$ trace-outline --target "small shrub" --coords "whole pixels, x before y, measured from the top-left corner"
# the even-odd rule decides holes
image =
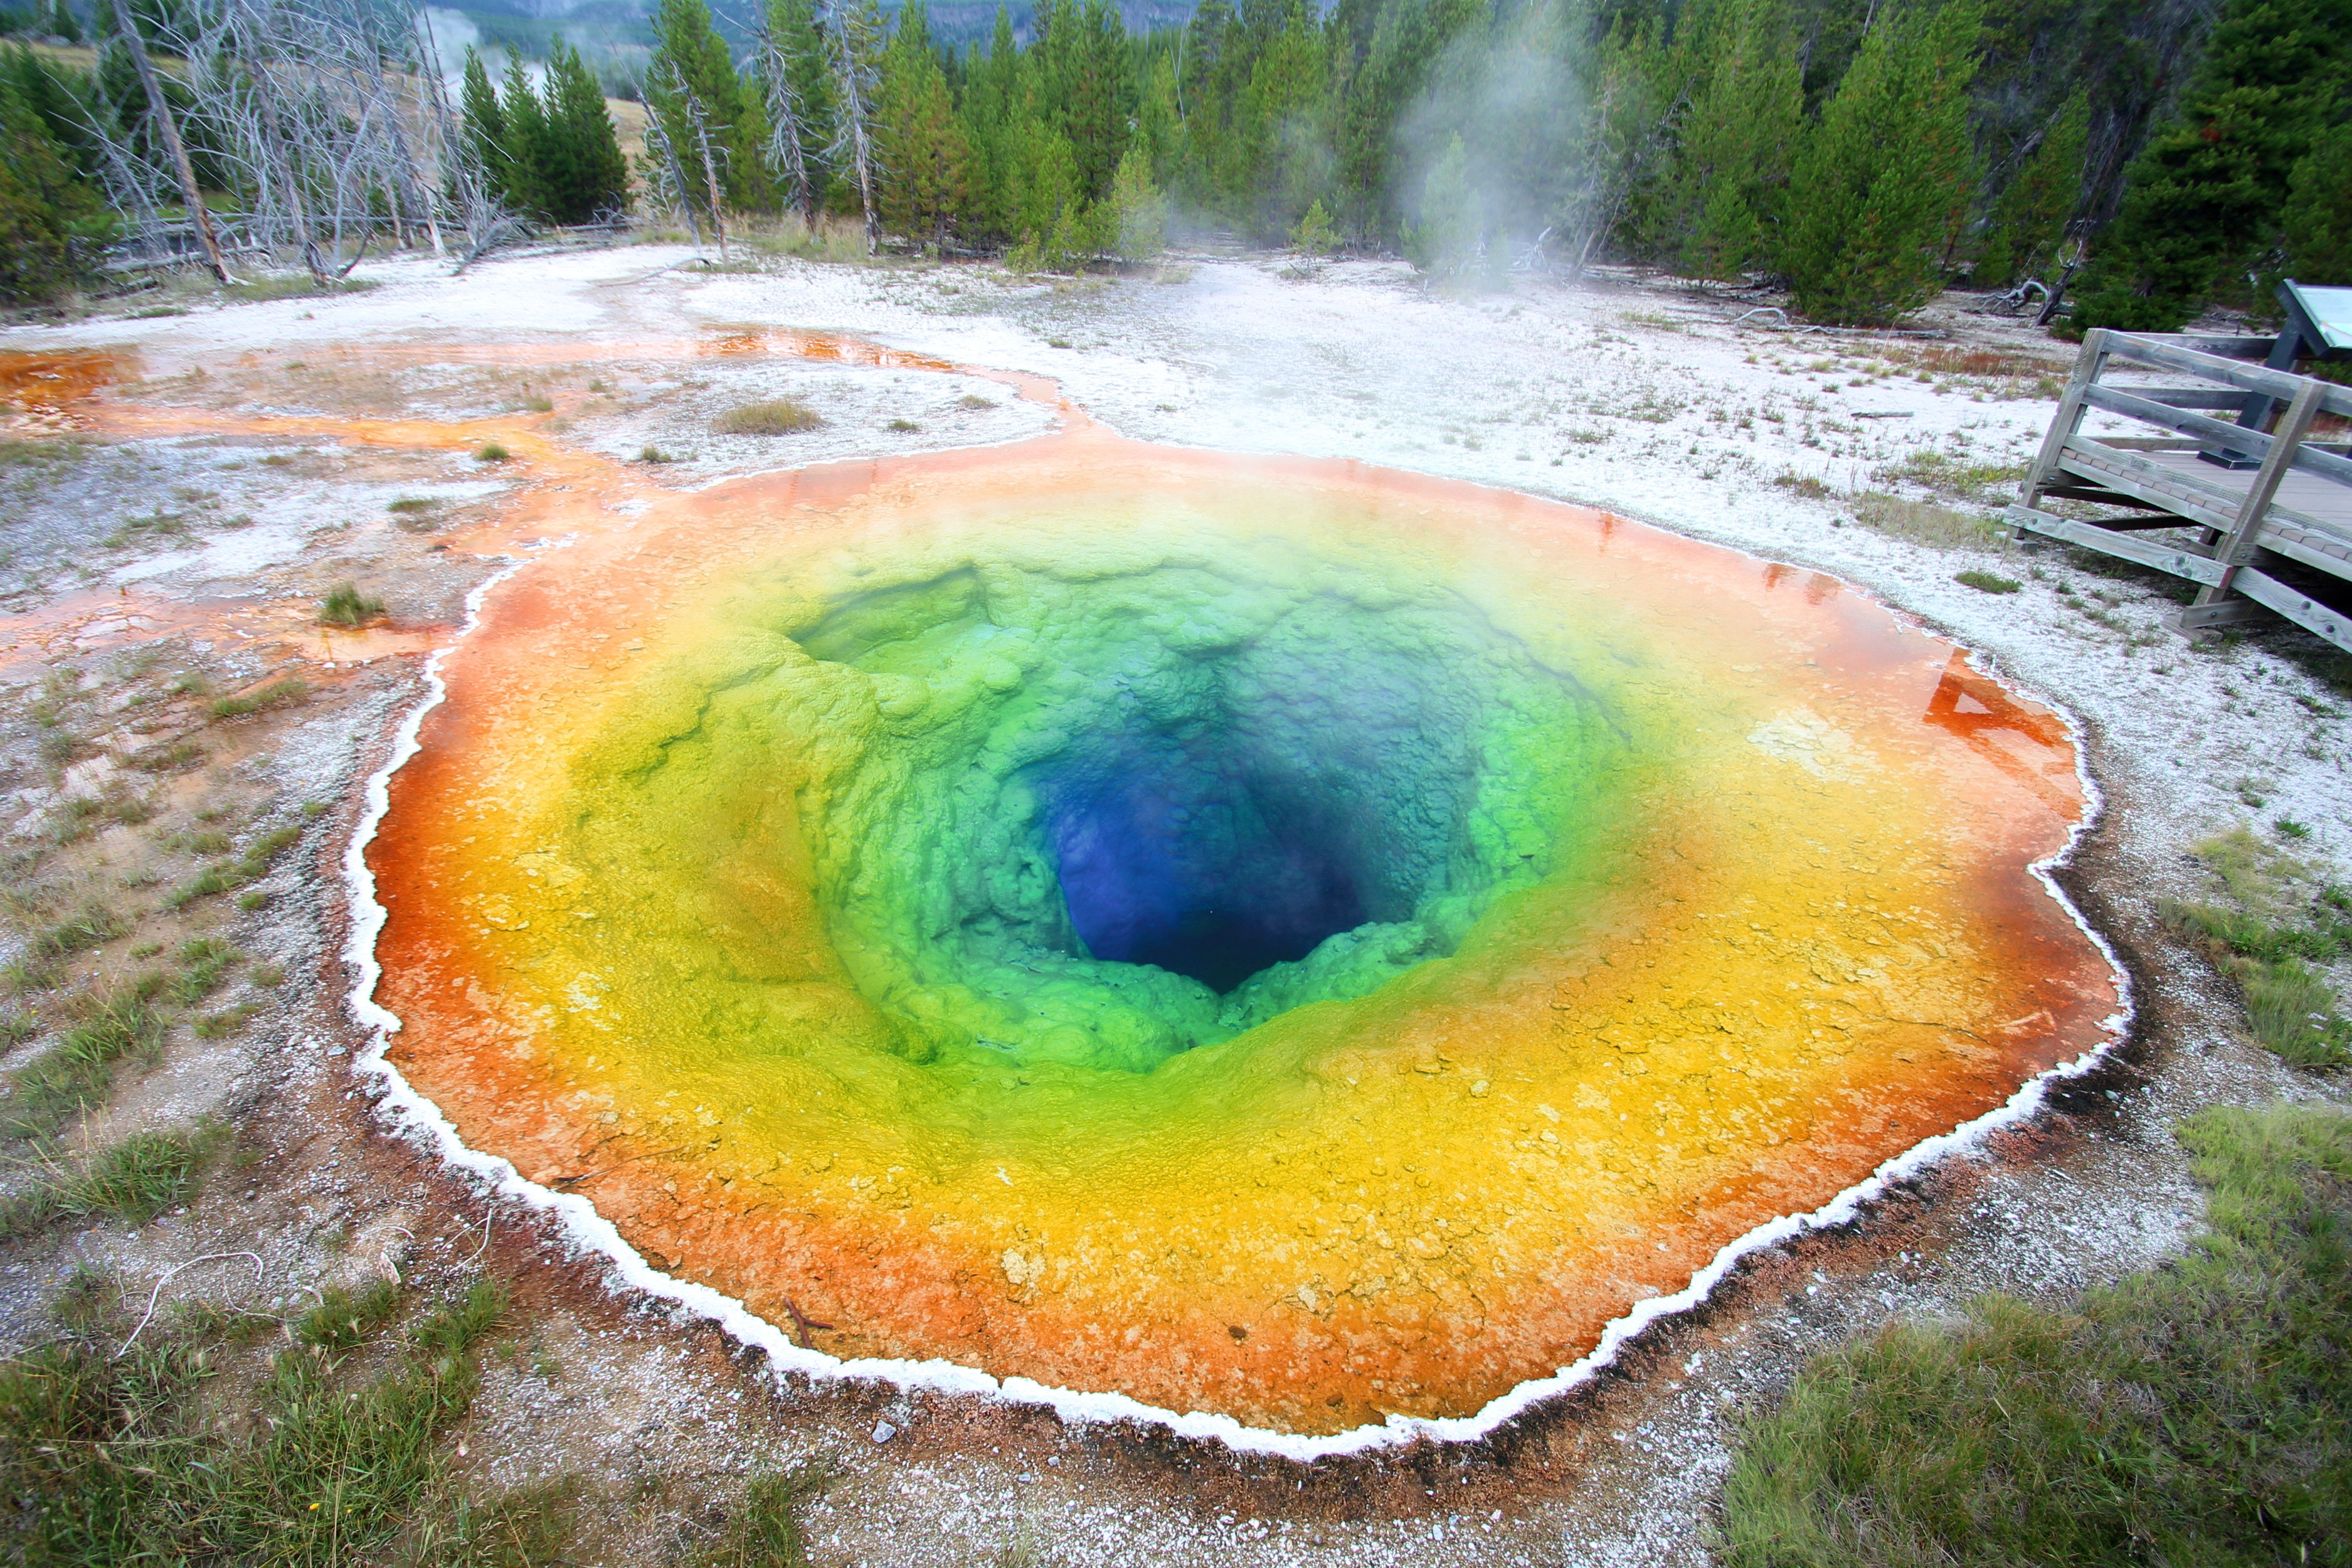
[[[647,444],[640,451],[637,461],[650,465],[659,465],[671,463],[678,460],[675,456],[663,452],[656,445]]]
[[[318,618],[321,624],[352,629],[384,615],[384,606],[380,600],[362,595],[353,582],[344,582],[332,587],[321,602]]]
[[[797,398],[788,397],[746,405],[729,411],[714,422],[713,430],[723,435],[773,437],[803,432],[824,423],[819,416]]]
[[[542,393],[527,393],[522,399],[522,407],[529,411],[541,413],[552,412],[554,405],[552,400]]]
[[[957,400],[957,406],[965,410],[975,411],[992,410],[998,406],[996,402],[983,395],[976,394],[967,394]]]
[[[1981,592],[1993,595],[2012,595],[2021,590],[2021,583],[1982,570],[1972,569],[1956,574],[1955,581]]]
[[[900,417],[890,420],[886,427],[896,433],[911,433],[919,431],[921,427],[917,422]]]
[[[473,454],[475,461],[485,464],[503,463],[510,459],[510,453],[502,444],[493,441],[482,443]]]

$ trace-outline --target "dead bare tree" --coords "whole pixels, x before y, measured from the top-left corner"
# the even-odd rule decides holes
[[[879,89],[878,55],[881,47],[876,23],[864,5],[844,5],[835,11],[826,34],[831,45],[831,67],[839,109],[833,144],[827,153],[837,167],[846,159],[860,193],[869,255],[878,244],[879,226],[875,199],[875,185],[878,164],[873,132],[875,107]]]
[[[792,78],[793,62],[772,27],[764,5],[759,11],[754,41],[758,70],[762,83],[769,121],[768,155],[772,165],[784,175],[791,187],[794,203],[813,227],[818,219],[816,197],[804,142],[804,109]]]
[[[138,28],[128,0],[112,0],[112,7],[124,46],[135,68],[149,107],[149,118],[156,127],[172,161],[185,210],[195,226],[211,269],[224,285],[234,281],[223,257],[174,116]]]
[[[685,173],[658,115],[649,116],[644,135],[649,162],[648,175],[649,194],[656,205],[681,213],[689,229],[698,256],[702,246],[701,231],[686,181]]]
[[[656,59],[654,79],[657,81],[666,67],[668,80],[661,85],[661,96],[670,98],[685,115],[687,131],[692,137],[702,184],[707,195],[716,247],[724,259],[726,239],[719,170],[725,155],[723,146],[714,147],[713,132],[723,133],[730,127],[713,126],[699,95],[696,93],[675,61],[665,58]],[[665,127],[662,140],[675,163],[676,148]],[[688,189],[686,170],[677,171],[681,195]],[[659,108],[649,118],[649,129],[661,121]]]

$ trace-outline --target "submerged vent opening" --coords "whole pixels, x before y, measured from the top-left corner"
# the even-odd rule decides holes
[[[1420,963],[1452,953],[1497,894],[1546,874],[1594,726],[1573,681],[1545,668],[1458,592],[1278,555],[1231,567],[1188,563],[1076,577],[982,562],[838,596],[793,639],[841,674],[837,700],[870,702],[876,720],[852,766],[800,804],[837,952],[919,1060],[987,1053],[1144,1071],[1174,1052],[1226,1038],[1296,1007],[1363,996]]]

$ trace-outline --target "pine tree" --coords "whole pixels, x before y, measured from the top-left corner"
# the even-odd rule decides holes
[[[966,216],[967,230],[974,236],[1001,239],[1017,238],[1026,169],[1023,155],[1029,141],[1025,66],[1013,34],[1007,8],[1000,4],[985,54],[975,44],[966,69],[961,120],[971,159]]]
[[[881,201],[883,221],[895,231],[942,243],[967,202],[971,155],[953,108],[944,72],[929,41],[927,15],[919,0],[907,0],[882,64],[877,139],[882,169]]]
[[[1286,234],[1317,195],[1328,172],[1328,139],[1319,119],[1326,89],[1326,58],[1316,15],[1305,0],[1291,0],[1280,28],[1259,52],[1243,95],[1230,147],[1234,161],[1227,185],[1255,230],[1269,237]]]
[[[1034,16],[1037,39],[1034,47],[1033,103],[1046,124],[1067,139],[1076,162],[1081,191],[1090,200],[1105,193],[1126,141],[1120,78],[1122,60],[1111,31],[1120,24],[1101,0],[1045,0]]]
[[[2090,110],[2087,93],[2079,89],[2062,108],[2050,128],[1995,203],[1973,279],[1979,287],[2003,288],[2043,268],[2055,254],[2081,203]]]
[[[1418,222],[1408,233],[1407,254],[1423,270],[1440,279],[1456,279],[1470,273],[1485,228],[1482,200],[1469,181],[1467,150],[1459,132],[1450,135],[1448,145],[1424,178]]]
[[[71,283],[82,265],[73,225],[90,215],[96,205],[88,187],[75,178],[71,164],[41,120],[5,78],[0,78],[0,300],[14,302],[47,299]]]
[[[1139,145],[1130,147],[1122,158],[1106,204],[1109,211],[1108,223],[1113,231],[1111,248],[1124,261],[1134,265],[1156,258],[1164,247],[1167,224],[1167,203],[1151,178],[1150,154]]]
[[[687,169],[689,201],[708,209],[714,184],[724,204],[747,211],[772,208],[776,190],[763,154],[767,131],[761,93],[743,80],[704,0],[659,0],[652,19],[656,42],[646,80],[647,110],[662,120],[665,133]],[[706,169],[700,147],[708,141],[710,166]]]
[[[505,193],[510,205],[520,213],[547,216],[551,207],[551,179],[563,177],[557,166],[562,151],[552,144],[545,109],[528,77],[519,56],[509,56],[499,105],[504,123],[502,144]]]
[[[1914,6],[1881,15],[1796,163],[1789,195],[1789,217],[1780,255],[1797,310],[1814,320],[1843,324],[1884,324],[1922,304],[1941,289],[1941,257],[1964,217],[1976,183],[1967,89],[1974,69],[1973,47],[1980,25],[1979,0],[1953,0],[1930,15]]]
[[[2282,276],[2314,284],[2352,286],[2352,121],[2315,137],[2309,151],[2294,168],[2283,216],[2284,249]]]
[[[1698,87],[1682,128],[1674,170],[1659,212],[1663,243],[1675,247],[1681,272],[1698,279],[1732,279],[1765,258],[1780,228],[1786,192],[1803,130],[1802,74],[1783,18],[1766,0],[1733,0],[1710,18]]]
[[[511,202],[508,147],[509,135],[506,117],[480,55],[470,45],[466,47],[461,98],[463,153],[481,171],[485,187],[499,200]]]
[[[545,113],[551,141],[564,147],[565,177],[559,183],[551,174],[545,177],[551,191],[551,209],[560,223],[588,223],[608,213],[625,210],[628,200],[626,166],[601,87],[576,48],[565,46],[559,37],[545,89]]]
[[[2124,205],[2077,287],[2074,325],[2162,331],[2178,329],[2260,262],[2275,243],[2294,171],[2343,100],[2352,63],[2352,0],[2227,0],[2176,121],[2151,139],[2128,170]]]
[[[1154,61],[1139,103],[1136,127],[1131,145],[1143,149],[1154,184],[1164,185],[1177,175],[1182,158],[1182,123],[1177,102],[1177,76],[1174,52],[1162,51]]]

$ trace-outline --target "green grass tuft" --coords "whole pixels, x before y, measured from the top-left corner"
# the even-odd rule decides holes
[[[1810,1363],[1777,1409],[1750,1422],[1725,1489],[1719,1558],[1729,1568],[1874,1568],[1936,1564],[2344,1563],[2352,1547],[2352,1117],[2335,1108],[2207,1110],[2179,1128],[2210,1196],[2209,1230],[2179,1262],[2086,1294],[2074,1311],[2053,1312],[1998,1295],[1979,1300],[1957,1328],[1898,1323]]]
[[[787,397],[738,406],[719,417],[713,424],[715,432],[725,435],[772,437],[803,432],[824,423],[818,415],[797,398]]]
[[[309,692],[308,681],[297,677],[287,677],[271,682],[249,693],[216,699],[209,706],[212,716],[224,719],[245,716],[300,699]]]
[[[724,1533],[694,1559],[695,1568],[805,1568],[808,1559],[797,1516],[802,1504],[824,1489],[827,1478],[820,1469],[809,1468],[788,1473],[756,1476],[749,1482],[741,1506],[732,1512]]]
[[[319,1346],[332,1352],[352,1350],[361,1344],[390,1318],[398,1306],[398,1289],[388,1280],[375,1278],[354,1291],[337,1287],[324,1290],[320,1303],[303,1318],[296,1329],[297,1337],[304,1343]]]
[[[1981,592],[1993,595],[2011,595],[2021,591],[2022,584],[2019,581],[2007,578],[1987,571],[1972,569],[1955,574],[1955,581]]]
[[[331,588],[321,602],[318,618],[321,624],[351,629],[356,628],[384,615],[384,605],[381,600],[362,595],[353,582],[343,582]]]
[[[497,442],[484,442],[474,453],[475,461],[486,464],[500,463],[509,460],[511,455],[504,446]]]
[[[31,1188],[0,1202],[0,1238],[13,1239],[35,1234],[58,1223],[103,1212],[138,1225],[178,1203],[189,1190],[205,1152],[206,1140],[197,1135],[141,1132],[99,1152],[77,1167],[45,1160]]]

